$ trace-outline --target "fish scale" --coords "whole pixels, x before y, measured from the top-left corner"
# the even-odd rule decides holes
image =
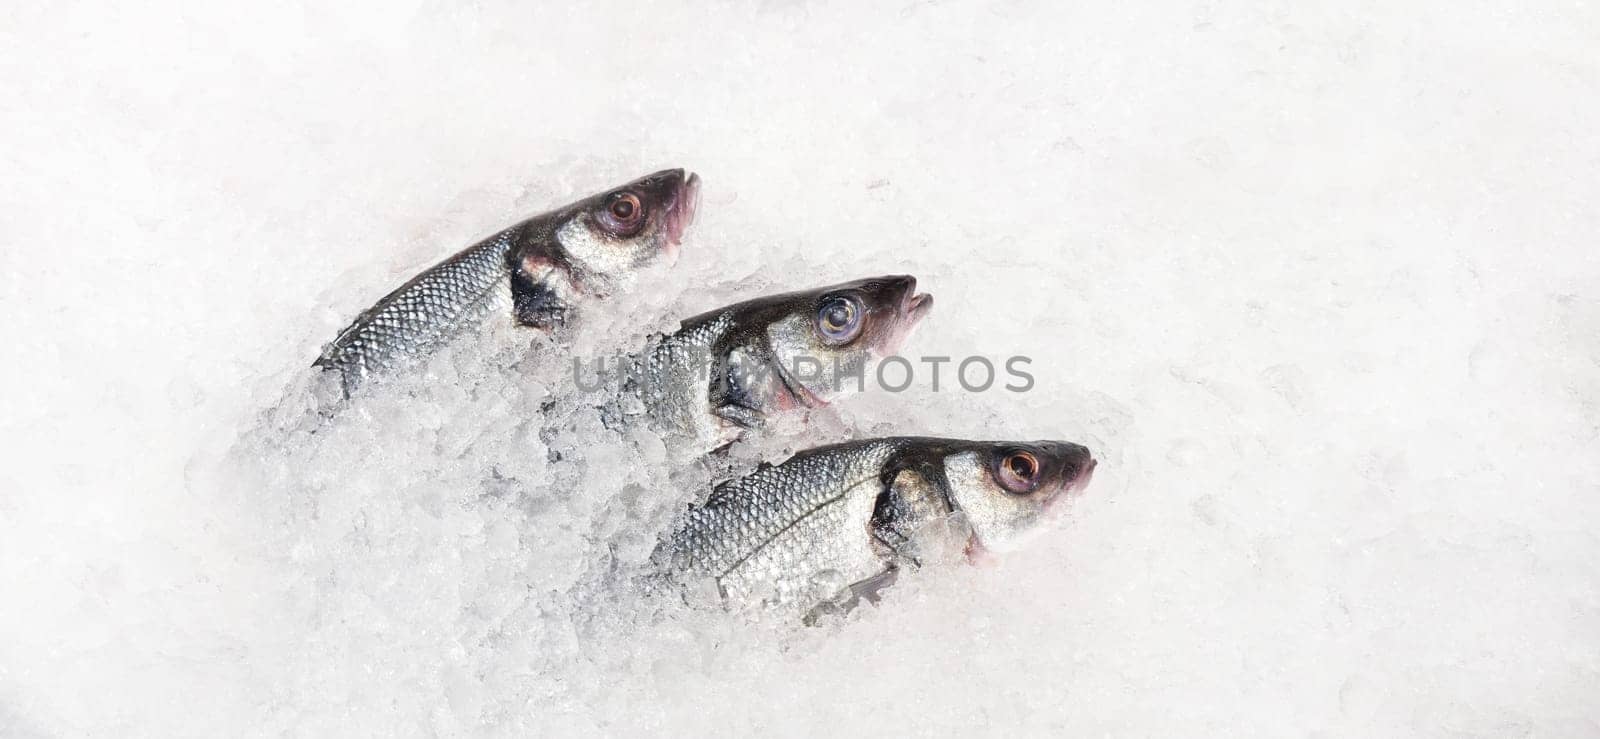
[[[404,360],[417,358],[483,320],[495,306],[509,300],[509,270],[506,263],[516,229],[509,229],[455,255],[392,292],[359,318],[328,346],[316,365],[340,369],[348,389],[369,373],[393,369]]]
[[[734,318],[729,311],[711,320],[694,323],[688,328],[662,338],[658,344],[646,352],[643,358],[642,385],[631,389],[640,396],[649,412],[652,422],[657,428],[683,430],[692,435],[714,435],[714,430],[706,426],[706,392],[710,383],[709,372],[713,346],[734,327]]]
[[[857,527],[850,524],[864,501],[868,514],[878,493],[880,471],[897,446],[892,441],[817,450],[775,466],[764,467],[748,476],[718,486],[704,505],[692,510],[668,546],[679,568],[699,575],[714,577],[730,596],[743,597],[773,593],[782,602],[807,596],[814,587],[814,572],[836,573],[844,585],[871,575],[882,568],[873,552],[865,516]]]
[[[355,319],[322,353],[313,365],[339,372],[346,397],[371,376],[412,364],[458,337],[482,329],[491,314],[505,315],[505,324],[552,332],[566,323],[573,308],[566,299],[593,287],[617,288],[643,266],[664,256],[670,258],[694,215],[699,179],[681,168],[659,172],[522,221],[445,259],[400,286]]]

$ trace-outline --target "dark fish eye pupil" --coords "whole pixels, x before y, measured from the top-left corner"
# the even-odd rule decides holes
[[[849,321],[849,311],[847,306],[842,303],[835,303],[828,308],[827,315],[828,322],[834,326],[842,326]]]
[[[617,218],[626,220],[632,217],[635,211],[635,207],[631,200],[624,198],[616,201],[611,207],[612,214]]]
[[[1024,479],[1031,478],[1034,474],[1034,467],[1032,462],[1028,457],[1021,455],[1012,456],[1011,463],[1011,468],[1013,473]]]

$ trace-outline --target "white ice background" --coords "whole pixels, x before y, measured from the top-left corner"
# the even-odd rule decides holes
[[[1597,736],[1600,727],[1600,7],[1591,2],[736,3],[732,2],[20,3],[0,12],[0,736],[721,735]],[[997,566],[918,572],[876,607],[809,629],[597,591],[605,571],[638,563],[701,480],[659,472],[669,451],[643,436],[618,439],[576,413],[557,464],[528,423],[561,376],[485,363],[508,355],[453,352],[314,435],[306,430],[308,362],[353,315],[422,266],[519,217],[668,165],[703,174],[703,209],[679,263],[624,300],[587,349],[627,346],[683,315],[742,297],[880,273],[915,273],[937,304],[908,349],[917,354],[1033,356],[1034,391],[867,393],[801,436],[906,433],[1083,441],[1102,458],[1095,482],[1060,527]]]

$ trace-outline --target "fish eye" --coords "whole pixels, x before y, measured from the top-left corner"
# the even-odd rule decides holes
[[[603,229],[615,237],[627,237],[635,235],[643,228],[645,208],[640,198],[632,192],[622,191],[608,196],[594,217]]]
[[[609,205],[609,211],[617,220],[625,222],[633,219],[640,210],[640,202],[636,195],[629,193],[624,193]]]
[[[1003,487],[1011,493],[1024,494],[1032,491],[1039,485],[1040,466],[1036,457],[1031,453],[1024,451],[1015,451],[1000,457],[996,470],[996,477]]]
[[[835,296],[825,301],[818,310],[816,317],[816,327],[828,343],[841,344],[851,341],[860,333],[863,311],[858,300],[849,296]]]

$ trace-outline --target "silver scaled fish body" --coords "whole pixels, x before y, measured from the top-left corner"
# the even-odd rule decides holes
[[[411,279],[366,310],[326,348],[313,365],[338,372],[347,396],[366,380],[415,363],[457,337],[481,327],[487,320],[507,320],[521,326],[550,330],[567,323],[579,300],[627,288],[632,274],[653,260],[675,258],[679,244],[695,213],[699,182],[695,175],[676,169],[662,171],[516,224],[452,256]]]
[[[726,601],[741,605],[769,604],[815,615],[829,607],[875,597],[901,567],[961,557],[971,559],[1016,549],[1090,482],[1096,462],[1087,448],[1066,442],[984,442],[918,437],[893,437],[815,448],[716,487],[704,503],[690,510],[675,533],[655,551],[657,570],[682,583],[711,580]]]

